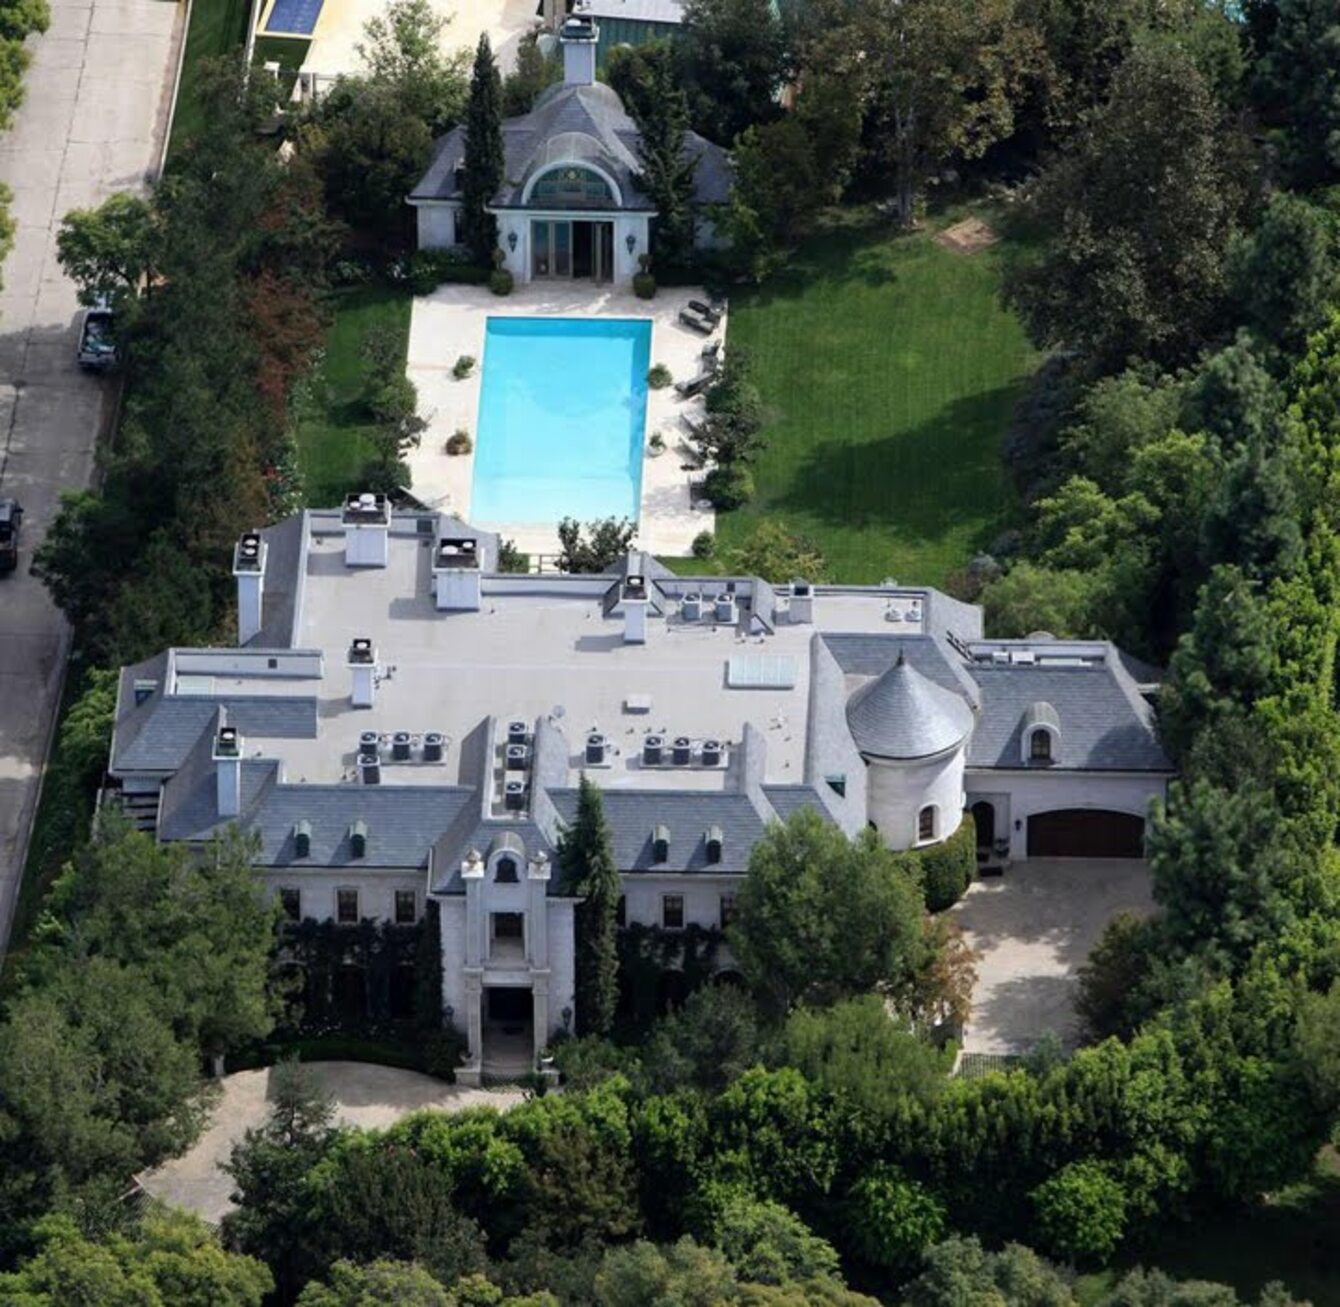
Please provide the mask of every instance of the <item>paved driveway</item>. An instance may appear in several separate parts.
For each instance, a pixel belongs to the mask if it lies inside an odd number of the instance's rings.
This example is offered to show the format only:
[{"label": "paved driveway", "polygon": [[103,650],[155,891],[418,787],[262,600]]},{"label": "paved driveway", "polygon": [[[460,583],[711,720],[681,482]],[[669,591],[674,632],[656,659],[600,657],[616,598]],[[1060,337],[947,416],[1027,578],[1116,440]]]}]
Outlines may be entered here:
[{"label": "paved driveway", "polygon": [[118,189],[141,190],[156,167],[175,72],[180,6],[163,0],[52,0],[50,30],[28,40],[34,57],[25,77],[26,96],[11,130],[0,138],[0,179],[11,188],[17,229],[14,247],[4,263],[0,310],[0,495],[16,495],[26,510],[19,571],[0,578],[0,957],[8,938],[13,906],[66,652],[66,625],[39,582],[26,571],[33,551],[54,514],[60,490],[87,485],[107,397],[107,383],[82,374],[74,364],[78,317],[75,290],[56,263],[54,234],[68,209],[95,205]]},{"label": "paved driveway", "polygon": [[1111,859],[1036,859],[1013,865],[1004,877],[976,881],[954,911],[980,957],[971,1019],[963,1037],[964,1052],[1004,1054],[1026,1052],[1049,1030],[1070,1044],[1078,1035],[1073,1007],[1077,972],[1110,919],[1122,910],[1148,914],[1153,908],[1149,870],[1144,861]]},{"label": "paved driveway", "polygon": [[[158,1200],[194,1211],[214,1225],[231,1209],[232,1179],[219,1169],[248,1129],[263,1124],[268,1108],[270,1069],[243,1071],[226,1077],[206,1130],[191,1151],[140,1177],[141,1186]],[[516,1089],[483,1090],[451,1085],[413,1071],[356,1062],[331,1061],[308,1065],[316,1081],[333,1100],[340,1123],[367,1128],[384,1128],[409,1113],[424,1108],[455,1111],[482,1105],[505,1109],[522,1102],[523,1092]]]}]

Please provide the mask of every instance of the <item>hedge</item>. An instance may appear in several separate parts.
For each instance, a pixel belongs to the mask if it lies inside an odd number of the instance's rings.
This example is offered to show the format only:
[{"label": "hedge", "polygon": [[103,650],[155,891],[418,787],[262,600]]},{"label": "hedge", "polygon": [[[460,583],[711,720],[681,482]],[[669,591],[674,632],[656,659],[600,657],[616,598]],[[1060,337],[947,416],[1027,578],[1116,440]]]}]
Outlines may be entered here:
[{"label": "hedge", "polygon": [[966,814],[956,832],[944,842],[915,852],[921,866],[926,906],[932,913],[944,910],[958,901],[971,883],[976,869],[976,829],[971,814]]}]

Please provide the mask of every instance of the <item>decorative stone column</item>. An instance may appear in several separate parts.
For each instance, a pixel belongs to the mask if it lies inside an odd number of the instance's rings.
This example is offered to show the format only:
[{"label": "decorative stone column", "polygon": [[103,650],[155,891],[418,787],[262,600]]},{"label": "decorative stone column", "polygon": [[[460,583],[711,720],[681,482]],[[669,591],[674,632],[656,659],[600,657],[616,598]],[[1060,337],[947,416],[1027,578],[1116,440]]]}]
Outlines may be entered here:
[{"label": "decorative stone column", "polygon": [[457,1070],[457,1082],[470,1087],[479,1087],[482,1079],[482,972],[472,968],[465,974],[465,1027],[469,1048],[465,1064]]}]

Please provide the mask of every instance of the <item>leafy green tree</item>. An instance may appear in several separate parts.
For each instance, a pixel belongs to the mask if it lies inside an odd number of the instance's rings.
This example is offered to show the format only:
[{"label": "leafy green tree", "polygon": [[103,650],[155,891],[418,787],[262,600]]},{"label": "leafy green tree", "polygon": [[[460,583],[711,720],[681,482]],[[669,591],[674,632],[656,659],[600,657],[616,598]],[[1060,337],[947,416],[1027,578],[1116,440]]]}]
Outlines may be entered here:
[{"label": "leafy green tree", "polygon": [[1037,630],[1046,630],[1059,637],[1076,637],[1093,633],[1092,615],[1098,598],[1096,577],[1088,572],[1039,566],[1025,560],[1017,563],[1005,574],[987,586],[981,596],[987,627],[1001,637],[1019,637]]},{"label": "leafy green tree", "polygon": [[751,853],[748,874],[737,898],[736,915],[729,932],[730,945],[755,993],[777,1012],[784,1012],[801,999],[830,1002],[900,980],[919,966],[923,950],[921,889],[903,863],[868,829],[852,840],[806,807],[781,824],[770,827]]},{"label": "leafy green tree", "polygon": [[1125,1232],[1127,1199],[1122,1186],[1101,1163],[1090,1161],[1070,1162],[1035,1190],[1033,1196],[1039,1231],[1053,1251],[1062,1257],[1088,1262],[1104,1262],[1118,1246]]},{"label": "leafy green tree", "polygon": [[1006,290],[1037,344],[1076,348],[1099,370],[1114,371],[1134,355],[1174,364],[1194,356],[1223,330],[1226,246],[1244,213],[1249,191],[1242,138],[1224,123],[1221,110],[1188,56],[1168,46],[1139,46],[1113,79],[1111,98],[1039,178],[1030,202],[1036,220],[1051,234],[1041,258],[1014,269]]},{"label": "leafy green tree", "polygon": [[783,34],[776,11],[767,0],[686,0],[680,42],[680,56],[695,127],[710,139],[729,147],[748,126],[774,118],[778,111],[776,100],[787,72]]},{"label": "leafy green tree", "polygon": [[752,357],[744,347],[732,347],[726,354],[704,396],[706,416],[692,437],[693,443],[703,461],[712,463],[723,469],[752,461],[765,446],[761,435],[764,416],[761,396],[753,378]]},{"label": "leafy green tree", "polygon": [[718,1091],[760,1060],[761,1042],[757,1010],[748,994],[732,985],[708,985],[695,991],[682,1006],[657,1022],[647,1040],[642,1059],[642,1076],[654,1093],[665,1093],[691,1086],[710,1092]]},{"label": "leafy green tree", "polygon": [[457,1298],[427,1270],[417,1264],[379,1259],[363,1265],[344,1260],[334,1263],[326,1283],[311,1280],[297,1299],[297,1307],[370,1307],[374,1304],[395,1303],[399,1307],[457,1307]]},{"label": "leafy green tree", "polygon": [[118,661],[134,662],[151,656],[167,647],[209,644],[214,625],[214,605],[209,576],[161,529],[148,540],[135,571],[115,592],[104,618],[107,627],[104,637],[108,649]]},{"label": "leafy green tree", "polygon": [[612,838],[604,814],[599,787],[583,773],[580,782],[574,825],[561,834],[558,853],[566,892],[582,897],[576,913],[577,982],[576,988],[578,1032],[607,1035],[613,1024],[618,997],[617,910],[622,887],[613,853]]},{"label": "leafy green tree", "polygon": [[356,46],[371,82],[390,89],[409,113],[425,125],[431,135],[440,134],[456,123],[464,110],[468,93],[466,69],[468,57],[464,51],[443,54],[447,22],[426,0],[390,0],[384,14],[377,14],[364,25],[365,41]]},{"label": "leafy green tree", "polygon": [[1292,571],[1300,561],[1303,543],[1297,494],[1297,459],[1291,446],[1271,448],[1261,437],[1248,440],[1228,465],[1206,509],[1203,523],[1204,555],[1222,565],[1237,567],[1248,579],[1264,583]]},{"label": "leafy green tree", "polygon": [[290,1302],[306,1282],[321,1272],[320,1233],[314,1223],[307,1178],[333,1144],[333,1103],[316,1088],[309,1071],[295,1063],[279,1063],[271,1073],[269,1114],[263,1126],[248,1131],[224,1168],[233,1179],[236,1207],[224,1217],[221,1232],[225,1245],[258,1258],[271,1267],[281,1300]]},{"label": "leafy green tree", "polygon": [[1160,941],[1157,929],[1152,923],[1132,913],[1122,912],[1113,917],[1079,970],[1079,988],[1075,1004],[1076,1012],[1090,1038],[1095,1041],[1111,1036],[1128,1038],[1149,1012],[1138,1006],[1141,983],[1148,973]]},{"label": "leafy green tree", "polygon": [[587,523],[584,539],[581,525],[575,519],[565,518],[558,524],[557,533],[560,544],[559,570],[568,573],[600,573],[608,571],[627,554],[636,532],[636,523],[631,520],[611,517]]},{"label": "leafy green tree", "polygon": [[117,192],[95,209],[75,209],[64,215],[57,236],[57,255],[62,268],[79,287],[80,303],[92,304],[102,298],[112,299],[135,295],[152,275],[156,238],[154,211],[148,201],[127,192]]},{"label": "leafy green tree", "polygon": [[1251,440],[1265,440],[1274,436],[1281,427],[1285,405],[1282,389],[1265,364],[1259,345],[1243,332],[1234,342],[1206,359],[1183,394],[1184,405],[1183,426],[1188,430],[1203,431],[1214,438],[1223,452],[1231,451]]},{"label": "leafy green tree", "polygon": [[653,41],[634,47],[615,47],[605,74],[638,126],[639,187],[655,205],[654,249],[659,262],[673,266],[684,266],[692,252],[694,237],[693,195],[696,160],[685,148],[689,118],[688,99],[679,78],[675,50],[668,41]]},{"label": "leafy green tree", "polygon": [[[514,68],[503,80],[502,93],[502,112],[505,117],[521,116],[529,112],[542,92],[562,77],[561,62],[553,57],[546,57],[540,49],[538,40],[540,33],[538,29],[523,35],[518,44]],[[622,48],[617,46],[611,53],[611,59]]]},{"label": "leafy green tree", "polygon": [[773,583],[782,584],[798,579],[821,581],[827,576],[827,565],[817,545],[807,537],[788,530],[784,523],[775,518],[767,518],[760,522],[728,556],[730,568],[743,574],[761,577]]},{"label": "leafy green tree", "polygon": [[[1195,1280],[1177,1281],[1158,1269],[1138,1268],[1127,1273],[1108,1294],[1098,1300],[1098,1307],[1239,1307],[1241,1300],[1233,1288],[1227,1285]],[[1258,1300],[1260,1307],[1293,1307],[1297,1303],[1278,1282],[1264,1287]]]},{"label": "leafy green tree", "polygon": [[[1285,191],[1271,197],[1255,231],[1235,238],[1228,255],[1228,278],[1232,296],[1247,325],[1267,344],[1290,353],[1300,352],[1309,334],[1323,326],[1340,293],[1340,219],[1335,211]],[[1335,30],[1340,34],[1340,9]]]},{"label": "leafy green tree", "polygon": [[835,1099],[879,1120],[900,1111],[910,1099],[928,1103],[945,1087],[951,1059],[895,1021],[882,996],[864,995],[822,1009],[798,1008],[788,1016],[783,1033],[782,1058],[801,1072],[807,1081],[834,1095]]},{"label": "leafy green tree", "polygon": [[744,1194],[735,1194],[725,1202],[714,1224],[711,1241],[725,1256],[742,1280],[757,1283],[783,1285],[826,1278],[840,1279],[840,1267],[837,1252],[828,1241],[814,1234],[799,1217],[781,1204],[754,1198]]},{"label": "leafy green tree", "polygon": [[958,1307],[965,1303],[1006,1303],[1013,1307],[1073,1307],[1074,1299],[1064,1276],[1027,1247],[1012,1242],[997,1252],[986,1251],[976,1237],[954,1236],[929,1250],[921,1274],[904,1288],[903,1295],[909,1307]]},{"label": "leafy green tree", "polygon": [[1266,112],[1286,127],[1286,159],[1295,181],[1304,186],[1325,185],[1340,178],[1340,4],[1335,0],[1280,0],[1272,6],[1273,26],[1257,70],[1257,100]]},{"label": "leafy green tree", "polygon": [[791,118],[748,128],[739,138],[733,155],[734,179],[726,224],[733,241],[733,256],[757,280],[781,264],[787,252],[810,232],[825,196],[821,165],[808,132],[796,118]]},{"label": "leafy green tree", "polygon": [[851,1245],[862,1260],[872,1266],[897,1271],[905,1271],[918,1266],[926,1249],[944,1238],[946,1222],[944,1209],[938,1200],[921,1185],[886,1167],[874,1167],[853,1186],[846,1203],[847,1224]]},{"label": "leafy green tree", "polygon": [[0,1300],[10,1307],[259,1307],[274,1283],[261,1262],[225,1251],[205,1224],[190,1213],[152,1208],[129,1231],[96,1241],[87,1237],[67,1215],[46,1216],[36,1227],[38,1250],[14,1272],[0,1274]]},{"label": "leafy green tree", "polygon": [[475,55],[465,122],[465,148],[462,189],[463,197],[462,220],[464,238],[476,263],[485,268],[493,268],[497,249],[497,227],[495,217],[487,210],[503,180],[504,157],[501,127],[501,82],[488,37],[486,32],[480,36]]}]

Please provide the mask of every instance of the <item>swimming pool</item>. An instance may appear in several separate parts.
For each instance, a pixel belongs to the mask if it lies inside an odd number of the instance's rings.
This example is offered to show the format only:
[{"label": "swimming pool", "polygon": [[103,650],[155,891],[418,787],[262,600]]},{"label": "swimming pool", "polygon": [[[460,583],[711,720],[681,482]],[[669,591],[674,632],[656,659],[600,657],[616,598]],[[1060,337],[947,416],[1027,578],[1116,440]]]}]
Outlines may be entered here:
[{"label": "swimming pool", "polygon": [[486,328],[470,516],[477,523],[549,523],[570,515],[583,521],[612,515],[637,518],[639,509],[651,333],[649,320],[489,317]]}]

